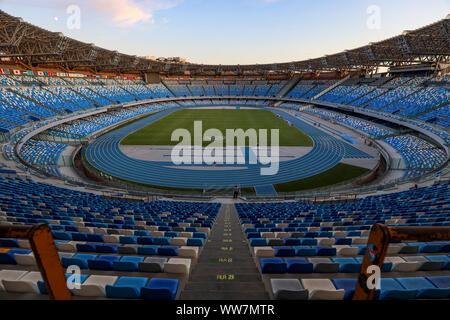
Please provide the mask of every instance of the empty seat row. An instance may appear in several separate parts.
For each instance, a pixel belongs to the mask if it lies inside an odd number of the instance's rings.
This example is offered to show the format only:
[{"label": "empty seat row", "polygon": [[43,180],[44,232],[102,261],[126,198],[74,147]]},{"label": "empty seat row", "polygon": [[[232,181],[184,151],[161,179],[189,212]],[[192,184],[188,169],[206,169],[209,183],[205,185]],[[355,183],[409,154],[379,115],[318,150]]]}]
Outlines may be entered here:
[{"label": "empty seat row", "polygon": [[[281,279],[271,278],[270,282],[273,299],[280,300],[352,300],[358,279]],[[450,276],[435,276],[431,277],[413,277],[390,279],[392,278],[381,278],[378,290],[376,290],[375,299],[384,300],[401,300],[424,299],[446,299],[450,298]]]},{"label": "empty seat row", "polygon": [[[184,274],[189,274],[191,263],[190,258],[197,258],[198,250],[189,249],[185,249],[185,254],[177,258],[130,256],[104,255],[90,254],[79,254],[59,252],[61,263],[64,268],[72,266],[77,266],[81,269],[100,270],[108,271],[109,270],[133,272],[179,273]],[[36,260],[31,250],[19,249],[0,249],[0,264],[9,265],[36,266]],[[174,252],[174,248],[166,247],[168,248],[161,248],[160,256],[177,256],[179,252]]]},{"label": "empty seat row", "polygon": [[[364,255],[366,251],[366,244],[356,244],[350,245],[346,244],[336,245],[324,242],[322,244],[316,245],[307,245],[273,246],[275,247],[260,245],[262,246],[254,246],[254,251],[256,256],[272,257],[297,256],[351,256]],[[388,249],[388,253],[391,254],[440,253],[446,253],[450,252],[450,242],[426,242],[422,243],[415,242],[411,243],[398,243],[392,244]],[[265,239],[251,239],[251,241],[261,241]]]},{"label": "empty seat row", "polygon": [[[68,281],[68,288],[72,287],[71,291],[74,296],[86,298],[98,297],[102,297],[118,299],[138,299],[161,300],[175,300],[178,290],[180,281],[177,279],[168,279],[137,277],[125,277],[98,275],[80,275],[78,283],[70,282],[71,274],[65,274]],[[47,291],[41,276],[40,272],[31,272],[16,270],[0,270],[0,291],[12,293],[30,293],[47,295]]]},{"label": "empty seat row", "polygon": [[[319,258],[260,258],[261,273],[277,274],[294,273],[360,273],[363,257],[345,257],[329,258],[321,257]],[[385,261],[383,265],[382,272],[406,272],[427,271],[450,270],[450,256],[412,256],[410,257],[386,257]]]}]

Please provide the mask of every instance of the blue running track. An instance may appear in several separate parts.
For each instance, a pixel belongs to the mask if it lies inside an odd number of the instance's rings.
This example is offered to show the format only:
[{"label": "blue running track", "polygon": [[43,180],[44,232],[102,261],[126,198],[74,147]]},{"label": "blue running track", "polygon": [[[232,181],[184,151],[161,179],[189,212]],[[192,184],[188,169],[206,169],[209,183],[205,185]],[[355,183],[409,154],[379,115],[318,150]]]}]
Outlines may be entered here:
[{"label": "blue running track", "polygon": [[311,137],[314,142],[314,146],[311,152],[301,158],[280,163],[278,174],[271,176],[260,176],[261,165],[247,165],[246,169],[232,170],[227,166],[227,170],[218,170],[222,166],[218,165],[213,171],[177,168],[171,162],[156,162],[133,159],[123,154],[119,147],[120,141],[127,136],[175,111],[170,109],[136,122],[100,137],[86,148],[86,159],[99,170],[116,177],[130,181],[150,185],[180,188],[229,188],[238,185],[242,187],[262,187],[261,191],[272,185],[302,179],[318,174],[335,166],[344,158],[372,158],[371,156],[348,144],[283,111],[275,109],[270,110],[288,120],[296,127]]}]

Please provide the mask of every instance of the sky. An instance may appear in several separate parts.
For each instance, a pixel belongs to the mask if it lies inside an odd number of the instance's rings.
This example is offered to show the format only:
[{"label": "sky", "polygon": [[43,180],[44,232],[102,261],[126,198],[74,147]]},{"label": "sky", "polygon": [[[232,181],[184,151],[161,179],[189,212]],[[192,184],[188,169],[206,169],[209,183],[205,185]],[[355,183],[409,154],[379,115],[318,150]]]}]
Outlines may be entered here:
[{"label": "sky", "polygon": [[287,62],[315,58],[362,46],[400,34],[405,30],[415,29],[445,18],[450,12],[450,0],[263,0],[0,0],[0,9],[14,16],[21,17],[26,21],[51,31],[61,32],[67,36],[108,49],[131,55],[165,57],[182,57],[193,63],[216,64],[254,64]]}]

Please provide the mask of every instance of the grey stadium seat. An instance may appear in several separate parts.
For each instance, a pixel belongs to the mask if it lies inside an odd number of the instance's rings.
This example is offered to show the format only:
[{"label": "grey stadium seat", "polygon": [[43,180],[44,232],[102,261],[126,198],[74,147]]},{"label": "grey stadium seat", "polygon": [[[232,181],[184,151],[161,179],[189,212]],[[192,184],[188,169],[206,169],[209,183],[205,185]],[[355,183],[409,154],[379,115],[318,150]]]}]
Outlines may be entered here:
[{"label": "grey stadium seat", "polygon": [[271,287],[274,299],[277,300],[307,300],[309,295],[308,290],[304,289],[304,288],[298,279],[270,279]]},{"label": "grey stadium seat", "polygon": [[139,246],[140,245],[129,244],[125,244],[127,245],[119,246],[118,249],[118,253],[121,254],[137,254],[137,250]]},{"label": "grey stadium seat", "polygon": [[163,273],[164,271],[164,266],[168,259],[166,258],[151,257],[147,257],[144,261],[139,263],[139,271],[143,272],[158,273]]},{"label": "grey stadium seat", "polygon": [[441,270],[441,269],[444,265],[445,261],[431,261],[426,258],[427,257],[421,256],[404,256],[403,259],[408,262],[417,262],[421,263],[419,267],[418,271],[436,271]]},{"label": "grey stadium seat", "polygon": [[314,265],[314,272],[317,273],[338,273],[339,271],[339,263],[333,263],[331,259],[327,258],[311,258],[307,259]]}]

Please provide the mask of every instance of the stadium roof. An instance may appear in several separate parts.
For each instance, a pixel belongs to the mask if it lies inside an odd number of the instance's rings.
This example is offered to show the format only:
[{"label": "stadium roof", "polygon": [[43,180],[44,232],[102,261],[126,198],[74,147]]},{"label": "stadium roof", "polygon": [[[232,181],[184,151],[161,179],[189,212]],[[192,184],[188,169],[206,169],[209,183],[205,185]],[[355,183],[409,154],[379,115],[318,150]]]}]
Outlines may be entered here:
[{"label": "stadium roof", "polygon": [[377,67],[393,67],[406,65],[430,63],[450,63],[450,15],[444,19],[416,30],[406,31],[402,34],[380,42],[372,43],[362,47],[314,59],[284,63],[245,65],[209,65],[182,63],[163,63],[100,48],[92,44],[85,43],[66,37],[62,34],[49,31],[25,22],[20,18],[12,16],[0,10],[0,57],[13,59],[32,66],[57,65],[69,70],[88,68],[96,72],[103,72],[110,71],[122,73],[130,72],[180,74],[188,71],[193,75],[203,74],[207,72],[213,72],[217,74],[223,72],[233,72],[237,74],[248,72],[263,74],[270,72],[282,73],[301,72],[335,71],[358,70],[371,70]]}]

